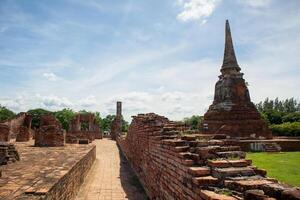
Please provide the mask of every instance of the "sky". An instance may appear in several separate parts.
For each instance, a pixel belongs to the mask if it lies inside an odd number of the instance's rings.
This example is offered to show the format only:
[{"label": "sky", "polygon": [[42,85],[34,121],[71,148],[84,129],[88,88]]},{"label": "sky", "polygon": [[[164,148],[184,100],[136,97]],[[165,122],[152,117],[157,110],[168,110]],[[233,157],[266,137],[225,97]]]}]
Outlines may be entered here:
[{"label": "sky", "polygon": [[123,115],[129,121],[134,114],[153,112],[165,116],[172,120],[179,120],[192,115],[203,115],[213,100],[214,86],[218,79],[223,58],[225,20],[229,18],[237,59],[245,78],[249,85],[250,95],[253,102],[257,103],[268,97],[283,99],[293,97],[299,100],[300,96],[300,0],[151,0],[147,1],[135,0],[30,0],[25,1],[15,0],[0,0],[0,104],[9,108],[16,112],[25,111],[34,108],[43,108],[55,111],[66,107],[78,110],[100,111],[102,117],[115,113],[116,101],[123,101]]}]

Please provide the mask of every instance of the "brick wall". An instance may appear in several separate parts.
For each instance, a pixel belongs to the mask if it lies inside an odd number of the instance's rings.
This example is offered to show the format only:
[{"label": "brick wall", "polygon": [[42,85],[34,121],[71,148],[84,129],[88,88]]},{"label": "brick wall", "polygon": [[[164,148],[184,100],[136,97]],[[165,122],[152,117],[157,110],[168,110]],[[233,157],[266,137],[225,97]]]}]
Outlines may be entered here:
[{"label": "brick wall", "polygon": [[[229,140],[217,140],[210,138],[199,138],[199,136],[189,135],[183,135],[181,124],[170,121],[167,118],[152,113],[134,116],[126,137],[118,137],[117,141],[121,149],[131,164],[131,165],[145,189],[150,199],[187,200],[212,199],[235,200],[243,198],[252,200],[272,197],[276,199],[291,199],[300,197],[300,191],[280,184],[275,180],[266,177],[266,172],[251,165],[251,161],[245,159],[245,153],[241,151],[239,146],[235,146],[233,142]],[[293,196],[287,197],[287,193]]]},{"label": "brick wall", "polygon": [[96,158],[96,147],[94,147],[85,157],[78,162],[76,164],[64,177],[60,179],[46,195],[43,199],[48,200],[69,200],[74,198],[77,193],[87,174],[90,169]]}]

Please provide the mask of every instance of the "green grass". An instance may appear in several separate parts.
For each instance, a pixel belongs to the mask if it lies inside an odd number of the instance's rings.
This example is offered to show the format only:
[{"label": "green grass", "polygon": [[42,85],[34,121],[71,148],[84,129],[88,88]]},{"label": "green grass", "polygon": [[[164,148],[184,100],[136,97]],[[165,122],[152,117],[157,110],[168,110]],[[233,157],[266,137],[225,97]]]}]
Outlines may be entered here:
[{"label": "green grass", "polygon": [[253,165],[258,167],[262,169],[266,169],[268,173],[267,174],[268,177],[276,178],[277,179],[281,182],[294,186],[300,186],[300,152],[286,152],[282,153],[247,153],[247,159],[251,159],[253,161]]}]

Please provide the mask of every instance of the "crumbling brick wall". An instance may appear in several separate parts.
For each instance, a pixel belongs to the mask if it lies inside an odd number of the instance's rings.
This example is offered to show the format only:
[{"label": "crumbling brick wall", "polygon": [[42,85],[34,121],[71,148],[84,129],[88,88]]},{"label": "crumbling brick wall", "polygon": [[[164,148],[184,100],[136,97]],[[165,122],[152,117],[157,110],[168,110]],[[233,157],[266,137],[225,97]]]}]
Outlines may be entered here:
[{"label": "crumbling brick wall", "polygon": [[8,142],[10,140],[10,136],[9,127],[7,124],[0,124],[0,142]]},{"label": "crumbling brick wall", "polygon": [[35,136],[35,146],[45,147],[54,146],[64,146],[65,144],[65,132],[62,128],[60,122],[52,115],[43,115],[45,116],[41,116],[40,123],[40,128],[36,131]]},{"label": "crumbling brick wall", "polygon": [[[69,143],[78,143],[80,139],[81,140],[88,140],[88,142],[92,142],[95,139],[102,139],[102,133],[100,129],[100,127],[96,121],[94,114],[86,113],[88,114],[77,114],[71,122],[70,121],[69,129],[66,136],[66,142]],[[86,123],[88,127],[85,127],[88,129],[84,130],[82,128],[82,123]]]},{"label": "crumbling brick wall", "polygon": [[[252,200],[268,198],[283,199],[293,199],[300,197],[299,190],[283,185],[279,184],[276,180],[266,177],[266,172],[251,165],[251,161],[245,159],[245,153],[241,151],[239,146],[234,146],[234,142],[228,139],[218,140],[214,139],[207,135],[182,135],[182,125],[168,120],[167,118],[152,113],[134,116],[126,137],[118,137],[117,141],[122,151],[129,161],[144,187],[150,199],[202,200],[215,199],[231,200],[244,199]],[[293,197],[287,197],[287,193]]]},{"label": "crumbling brick wall", "polygon": [[[8,126],[9,130],[9,139],[17,139],[19,134],[24,134],[24,136],[22,135],[20,135],[20,141],[25,141],[25,140],[27,137],[27,135],[31,136],[31,132],[30,134],[31,128],[31,116],[25,113],[19,113],[17,116],[12,119],[11,119],[1,122],[1,124],[6,125]],[[1,132],[0,130],[0,134],[4,134]],[[26,140],[27,141],[30,139]]]}]

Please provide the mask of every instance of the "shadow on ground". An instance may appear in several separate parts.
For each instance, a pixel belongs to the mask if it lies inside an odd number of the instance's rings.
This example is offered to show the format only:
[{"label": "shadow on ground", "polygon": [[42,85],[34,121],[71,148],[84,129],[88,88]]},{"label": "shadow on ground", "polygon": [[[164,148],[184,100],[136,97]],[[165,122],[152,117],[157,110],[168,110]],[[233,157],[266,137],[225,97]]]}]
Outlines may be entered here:
[{"label": "shadow on ground", "polygon": [[118,146],[119,153],[120,159],[120,174],[121,184],[125,192],[128,199],[131,200],[146,200],[148,199],[144,189],[142,185],[132,169],[129,163]]}]

